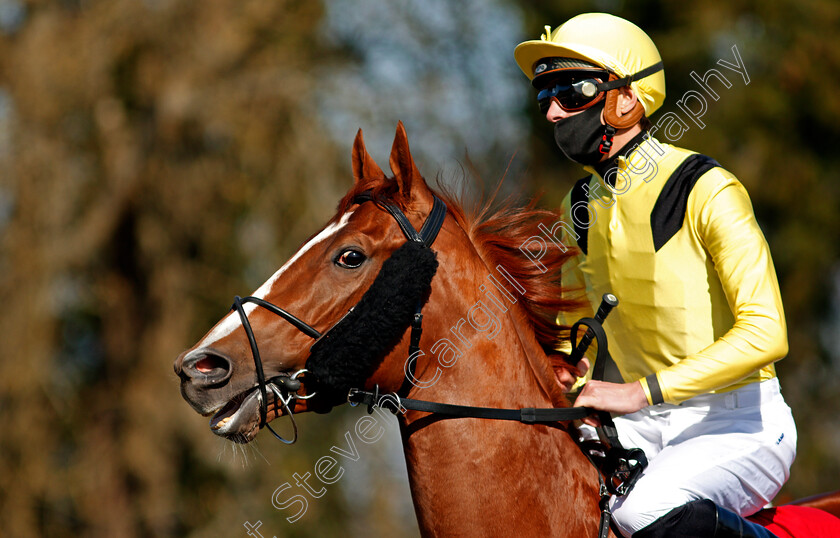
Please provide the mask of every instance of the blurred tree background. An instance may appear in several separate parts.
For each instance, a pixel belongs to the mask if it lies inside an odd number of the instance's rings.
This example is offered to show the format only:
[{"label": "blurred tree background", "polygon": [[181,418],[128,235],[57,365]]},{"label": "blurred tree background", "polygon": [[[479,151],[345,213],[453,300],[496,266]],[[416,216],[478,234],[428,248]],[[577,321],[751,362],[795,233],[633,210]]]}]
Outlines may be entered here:
[{"label": "blurred tree background", "polygon": [[491,186],[507,171],[506,188],[528,197],[545,190],[543,204],[557,204],[581,171],[563,160],[512,57],[513,46],[583,11],[608,11],[635,21],[653,37],[665,61],[669,96],[656,121],[687,91],[700,89],[689,73],[703,74],[738,48],[751,81],[747,85],[735,74],[717,102],[710,100],[702,129],[693,124],[676,144],[712,155],[746,184],[773,252],[785,301],[792,352],[777,366],[800,429],[799,455],[781,501],[840,487],[840,420],[834,412],[840,391],[840,187],[836,143],[840,138],[840,47],[830,37],[840,23],[840,4],[833,0],[734,2],[437,0],[419,2],[375,0],[207,0],[0,0],[0,349],[0,518],[3,537],[247,536],[243,523],[261,521],[263,536],[415,536],[417,532],[394,422],[384,440],[363,448],[358,462],[293,524],[271,504],[272,493],[341,442],[360,411],[348,408],[325,416],[300,416],[301,441],[290,448],[262,438],[255,445],[235,447],[218,439],[180,397],[171,362],[224,314],[234,295],[252,291],[333,214],[335,202],[350,184],[349,150],[356,129],[363,127],[371,152],[384,166],[397,120],[404,120],[422,173],[455,182],[469,166]]}]

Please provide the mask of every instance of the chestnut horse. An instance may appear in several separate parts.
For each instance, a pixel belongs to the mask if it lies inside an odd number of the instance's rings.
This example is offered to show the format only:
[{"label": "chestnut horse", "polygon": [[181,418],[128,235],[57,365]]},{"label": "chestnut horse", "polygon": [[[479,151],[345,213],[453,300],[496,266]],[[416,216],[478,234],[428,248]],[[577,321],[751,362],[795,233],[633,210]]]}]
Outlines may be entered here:
[{"label": "chestnut horse", "polygon": [[[368,154],[360,130],[353,147],[354,188],[340,201],[337,214],[250,298],[237,299],[234,310],[174,363],[184,397],[197,412],[209,417],[212,432],[237,442],[250,442],[264,425],[287,411],[325,410],[346,400],[348,386],[437,402],[494,408],[560,408],[570,406],[555,375],[564,363],[547,355],[567,329],[554,324],[554,312],[577,306],[560,287],[560,267],[571,252],[548,248],[536,265],[518,249],[560,219],[558,214],[530,207],[467,215],[452,198],[434,193],[421,177],[411,157],[405,131],[399,123],[390,158],[393,177],[387,177]],[[423,536],[597,536],[599,525],[599,473],[575,443],[576,431],[572,423],[536,424],[474,418],[445,419],[439,415],[410,410],[398,413],[412,497]],[[422,307],[422,335],[411,349],[412,322]],[[413,231],[429,232],[429,221],[436,221],[425,245],[412,246]],[[829,511],[838,504],[835,497],[820,500]],[[436,198],[445,199],[447,212],[441,212]]]}]

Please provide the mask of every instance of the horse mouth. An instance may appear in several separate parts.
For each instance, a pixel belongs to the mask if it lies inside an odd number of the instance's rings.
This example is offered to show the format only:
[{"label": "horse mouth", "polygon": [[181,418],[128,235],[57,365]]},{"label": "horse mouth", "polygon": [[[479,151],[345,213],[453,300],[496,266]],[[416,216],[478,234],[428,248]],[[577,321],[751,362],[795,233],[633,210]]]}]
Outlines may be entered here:
[{"label": "horse mouth", "polygon": [[[248,443],[254,438],[260,429],[260,405],[261,395],[258,387],[254,387],[235,396],[229,401],[214,412],[210,419],[209,425],[212,432],[217,435],[238,443]],[[279,401],[273,391],[269,390],[267,394],[267,421],[280,416],[284,413]]]},{"label": "horse mouth", "polygon": [[209,425],[212,432],[217,435],[233,440],[238,440],[244,436],[246,439],[253,436],[252,429],[257,429],[259,421],[259,392],[255,387],[237,395],[225,404],[216,410],[210,419]]},{"label": "horse mouth", "polygon": [[[217,406],[208,411],[200,411],[203,416],[210,417],[209,426],[213,433],[228,440],[238,443],[248,443],[254,439],[262,426],[260,409],[262,397],[259,386],[253,386],[237,394],[225,403]],[[285,387],[275,382],[277,377],[266,382],[266,423],[284,415],[303,410],[308,410],[308,406],[286,391]]]}]

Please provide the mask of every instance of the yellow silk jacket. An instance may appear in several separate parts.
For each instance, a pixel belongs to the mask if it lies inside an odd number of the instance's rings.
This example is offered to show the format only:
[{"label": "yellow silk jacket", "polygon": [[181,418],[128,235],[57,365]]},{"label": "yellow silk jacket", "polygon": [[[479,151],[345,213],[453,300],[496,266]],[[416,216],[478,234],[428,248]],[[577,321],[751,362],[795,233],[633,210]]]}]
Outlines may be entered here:
[{"label": "yellow silk jacket", "polygon": [[579,181],[563,202],[562,210],[569,223],[565,244],[581,249],[566,270],[568,284],[585,293],[590,307],[584,311],[557,315],[559,323],[569,325],[583,315],[590,316],[605,292],[612,292],[621,302],[604,324],[612,356],[625,383],[640,380],[650,403],[677,403],[707,392],[723,392],[776,376],[773,363],[786,355],[788,348],[782,301],[769,247],[757,223],[747,192],[737,179],[710,158],[659,142],[642,134],[629,143],[615,162],[586,169],[591,175]]}]

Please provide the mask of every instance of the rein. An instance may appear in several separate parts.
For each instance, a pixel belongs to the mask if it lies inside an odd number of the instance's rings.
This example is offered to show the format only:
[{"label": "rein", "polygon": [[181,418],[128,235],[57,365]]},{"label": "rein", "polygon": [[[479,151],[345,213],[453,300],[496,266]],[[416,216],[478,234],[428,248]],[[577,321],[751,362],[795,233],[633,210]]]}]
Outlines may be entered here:
[{"label": "rein", "polygon": [[[582,419],[593,414],[593,410],[583,407],[553,408],[530,408],[512,409],[490,408],[448,404],[399,397],[398,393],[390,393],[382,396],[376,392],[370,392],[357,389],[351,389],[346,400],[353,405],[364,404],[370,407],[382,406],[387,408],[396,414],[404,409],[444,415],[451,417],[488,419],[518,421],[528,424],[549,423]],[[394,404],[381,405],[385,402],[394,402]]]},{"label": "rein", "polygon": [[[386,401],[393,401],[397,403],[396,409],[388,408],[396,414],[401,408],[444,415],[452,417],[509,420],[530,424],[577,420],[596,414],[605,426],[605,435],[613,446],[620,445],[615,428],[609,414],[584,407],[503,409],[447,404],[405,398],[396,393],[387,395]],[[619,302],[614,295],[608,293],[603,296],[602,302],[594,318],[582,318],[571,327],[571,334],[576,336],[578,327],[585,325],[588,330],[574,347],[566,362],[574,365],[581,359],[593,340],[599,342],[593,375],[597,379],[603,376],[604,365],[607,361],[607,339],[602,324],[610,312]],[[352,404],[378,405],[381,398],[377,391],[373,393],[353,388],[348,392],[347,401]]]}]

